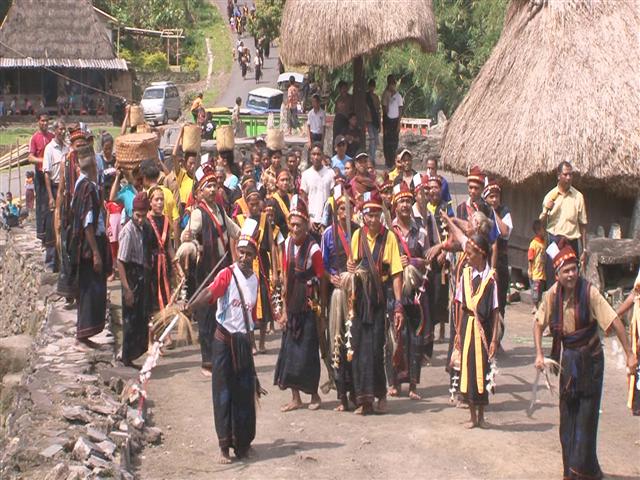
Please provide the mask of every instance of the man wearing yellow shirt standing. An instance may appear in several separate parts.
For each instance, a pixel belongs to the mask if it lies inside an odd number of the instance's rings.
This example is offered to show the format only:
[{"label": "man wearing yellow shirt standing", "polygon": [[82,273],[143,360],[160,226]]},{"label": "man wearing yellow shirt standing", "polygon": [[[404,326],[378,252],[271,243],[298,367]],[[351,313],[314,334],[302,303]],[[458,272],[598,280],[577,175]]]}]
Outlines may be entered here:
[{"label": "man wearing yellow shirt standing", "polygon": [[174,240],[174,246],[176,249],[179,245],[180,232],[179,227],[179,219],[180,217],[178,207],[175,201],[174,196],[170,189],[163,185],[158,185],[158,179],[160,175],[160,171],[155,160],[146,160],[141,163],[140,170],[143,180],[144,191],[149,192],[151,188],[158,186],[164,192],[164,205],[163,214],[167,216],[171,221],[171,236]]},{"label": "man wearing yellow shirt standing", "polygon": [[[572,165],[566,161],[562,161],[557,168],[558,185],[545,195],[543,202],[543,209],[539,219],[546,223],[547,239],[547,245],[558,241],[560,236],[566,238],[575,252],[579,253],[580,262],[584,269],[586,264],[587,248],[586,228],[588,223],[586,209],[582,193],[572,186],[573,174]],[[547,258],[545,270],[548,278],[554,278],[554,271],[551,259]]]},{"label": "man wearing yellow shirt standing", "polygon": [[354,413],[361,414],[373,413],[373,400],[378,398],[377,411],[382,412],[386,411],[386,380],[384,364],[385,320],[387,309],[387,298],[392,295],[395,300],[393,311],[394,326],[399,332],[404,322],[404,313],[402,303],[402,266],[397,239],[393,233],[384,228],[381,221],[382,207],[382,199],[377,191],[364,192],[361,210],[364,216],[364,226],[354,232],[351,243],[352,257],[347,263],[348,272],[356,274],[354,298],[355,306],[355,317],[348,331],[353,350],[352,366],[357,408]]}]

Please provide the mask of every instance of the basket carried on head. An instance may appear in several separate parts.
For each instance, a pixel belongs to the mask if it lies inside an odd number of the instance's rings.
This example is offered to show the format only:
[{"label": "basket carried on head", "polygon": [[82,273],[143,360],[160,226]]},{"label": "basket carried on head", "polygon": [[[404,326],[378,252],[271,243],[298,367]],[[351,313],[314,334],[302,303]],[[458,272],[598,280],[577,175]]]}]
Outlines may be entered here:
[{"label": "basket carried on head", "polygon": [[129,126],[132,127],[145,124],[144,113],[142,106],[138,105],[131,105],[129,111]]},{"label": "basket carried on head", "polygon": [[158,137],[153,133],[133,133],[120,136],[115,139],[115,153],[118,168],[126,170],[134,170],[144,160],[157,158],[158,154]]},{"label": "basket carried on head", "polygon": [[188,124],[184,126],[182,141],[182,148],[185,153],[199,153],[201,146],[201,136],[202,130],[198,125],[192,124]]},{"label": "basket carried on head", "polygon": [[284,137],[284,133],[281,129],[273,128],[267,130],[266,141],[266,145],[269,150],[274,151],[283,150],[285,145]]},{"label": "basket carried on head", "polygon": [[233,151],[235,146],[233,126],[229,125],[223,125],[217,127],[216,132],[216,147],[219,152],[226,151]]}]

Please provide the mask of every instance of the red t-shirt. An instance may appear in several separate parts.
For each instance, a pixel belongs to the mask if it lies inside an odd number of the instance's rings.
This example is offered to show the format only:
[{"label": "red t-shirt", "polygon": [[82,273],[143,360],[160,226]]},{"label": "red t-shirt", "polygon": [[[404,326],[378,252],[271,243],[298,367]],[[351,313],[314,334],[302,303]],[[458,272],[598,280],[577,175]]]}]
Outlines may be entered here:
[{"label": "red t-shirt", "polygon": [[[39,158],[43,158],[46,145],[54,138],[54,134],[48,131],[45,133],[39,130],[35,132],[31,138],[29,145],[29,154]],[[37,171],[42,171],[42,164],[38,163],[35,167]]]}]

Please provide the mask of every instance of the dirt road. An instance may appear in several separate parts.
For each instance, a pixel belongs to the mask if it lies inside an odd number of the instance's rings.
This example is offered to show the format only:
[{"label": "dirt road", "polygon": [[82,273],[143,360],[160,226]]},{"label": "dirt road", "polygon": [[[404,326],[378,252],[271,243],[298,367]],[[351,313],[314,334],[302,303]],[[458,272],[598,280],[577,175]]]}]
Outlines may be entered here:
[{"label": "dirt road", "polygon": [[[162,359],[148,387],[155,422],[164,432],[164,444],[144,451],[138,473],[142,479],[327,478],[457,478],[487,479],[510,478],[524,479],[561,478],[562,466],[558,433],[558,401],[543,389],[539,395],[540,402],[531,419],[525,413],[531,397],[531,383],[534,378],[530,306],[516,303],[507,310],[506,353],[500,355],[497,394],[491,397],[487,414],[490,430],[465,430],[462,425],[468,418],[468,410],[454,408],[448,401],[448,378],[443,368],[446,345],[438,345],[432,366],[424,368],[418,392],[423,396],[423,401],[412,401],[405,397],[389,400],[389,414],[364,417],[331,411],[337,404],[334,392],[323,397],[323,409],[315,412],[305,409],[283,414],[278,408],[289,400],[289,393],[273,387],[273,372],[280,341],[280,334],[270,336],[268,355],[256,356],[258,375],[270,394],[262,399],[258,415],[254,460],[222,466],[216,464],[217,444],[213,424],[210,381],[201,376],[199,350],[194,347],[174,351]],[[625,377],[610,339],[606,339],[605,389],[599,432],[599,458],[603,471],[612,478],[628,479],[640,477],[639,419],[631,416],[625,405]]]}]

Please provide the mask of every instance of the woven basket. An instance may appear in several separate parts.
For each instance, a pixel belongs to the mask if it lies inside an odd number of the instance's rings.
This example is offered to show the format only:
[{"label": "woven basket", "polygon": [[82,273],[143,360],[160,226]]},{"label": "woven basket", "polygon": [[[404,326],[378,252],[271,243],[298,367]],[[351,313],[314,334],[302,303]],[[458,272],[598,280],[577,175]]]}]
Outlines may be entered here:
[{"label": "woven basket", "polygon": [[132,170],[139,166],[142,161],[144,160],[157,158],[158,152],[158,141],[157,136],[153,133],[134,133],[120,136],[115,139],[115,153],[118,167],[127,170]]},{"label": "woven basket", "polygon": [[145,124],[144,116],[144,112],[142,106],[136,105],[131,105],[129,112],[129,126],[132,127]]},{"label": "woven basket", "polygon": [[182,140],[182,148],[185,153],[199,153],[201,145],[201,129],[198,125],[192,124],[187,124],[184,128]]},{"label": "woven basket", "polygon": [[216,146],[218,151],[233,151],[235,144],[233,127],[230,125],[223,125],[216,128]]},{"label": "woven basket", "polygon": [[281,129],[273,128],[267,130],[266,140],[266,144],[268,149],[273,151],[278,150],[283,150],[285,145],[284,138],[284,133]]}]

